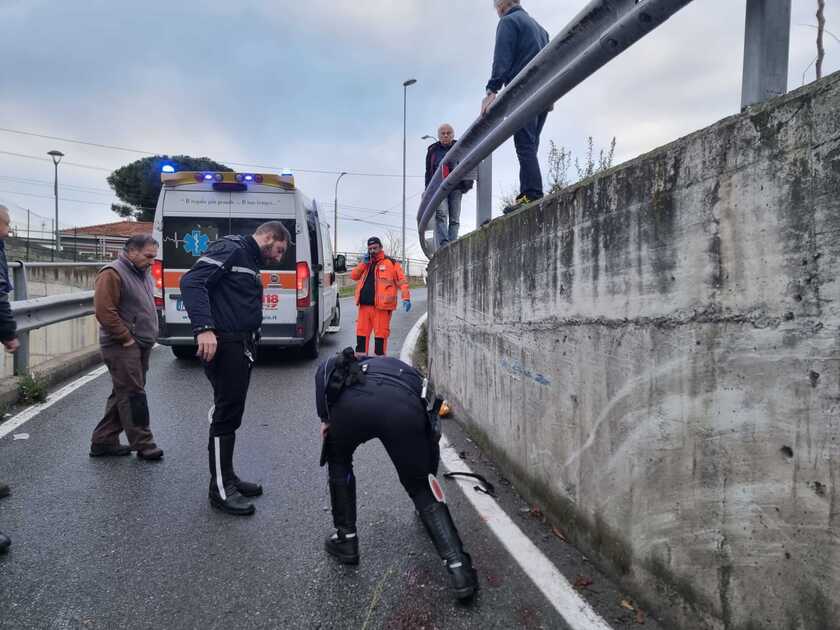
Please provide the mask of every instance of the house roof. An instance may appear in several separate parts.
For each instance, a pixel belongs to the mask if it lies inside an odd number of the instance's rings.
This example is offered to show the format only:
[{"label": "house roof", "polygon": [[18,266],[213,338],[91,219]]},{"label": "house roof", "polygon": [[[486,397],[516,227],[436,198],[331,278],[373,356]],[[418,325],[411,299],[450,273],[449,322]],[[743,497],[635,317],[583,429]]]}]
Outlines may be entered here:
[{"label": "house roof", "polygon": [[143,234],[151,234],[153,229],[153,222],[125,221],[119,222],[67,229],[61,231],[61,235],[71,237],[76,235],[85,236],[111,237],[118,238],[129,238],[132,236]]}]

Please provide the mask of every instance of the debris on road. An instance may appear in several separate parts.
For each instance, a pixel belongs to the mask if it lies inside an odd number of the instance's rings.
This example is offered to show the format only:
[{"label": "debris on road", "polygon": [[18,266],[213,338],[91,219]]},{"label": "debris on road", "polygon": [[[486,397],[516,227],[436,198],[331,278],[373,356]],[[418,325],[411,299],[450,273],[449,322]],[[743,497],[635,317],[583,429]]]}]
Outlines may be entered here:
[{"label": "debris on road", "polygon": [[586,576],[578,575],[575,580],[574,587],[576,590],[581,591],[588,589],[589,587],[593,585],[593,581],[590,577]]},{"label": "debris on road", "polygon": [[563,533],[561,530],[556,527],[552,527],[552,532],[556,537],[562,541],[562,542],[567,543],[569,542],[567,538]]}]

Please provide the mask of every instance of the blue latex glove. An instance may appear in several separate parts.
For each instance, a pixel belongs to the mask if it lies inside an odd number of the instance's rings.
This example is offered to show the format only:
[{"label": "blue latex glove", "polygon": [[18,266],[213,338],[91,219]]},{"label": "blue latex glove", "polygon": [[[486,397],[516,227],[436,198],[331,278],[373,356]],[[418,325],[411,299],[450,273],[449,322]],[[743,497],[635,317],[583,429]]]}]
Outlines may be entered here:
[{"label": "blue latex glove", "polygon": [[403,305],[405,312],[409,312],[411,309],[412,305],[410,300],[403,300]]},{"label": "blue latex glove", "polygon": [[370,261],[370,255],[368,252],[363,258],[363,262],[365,263],[369,263]]}]

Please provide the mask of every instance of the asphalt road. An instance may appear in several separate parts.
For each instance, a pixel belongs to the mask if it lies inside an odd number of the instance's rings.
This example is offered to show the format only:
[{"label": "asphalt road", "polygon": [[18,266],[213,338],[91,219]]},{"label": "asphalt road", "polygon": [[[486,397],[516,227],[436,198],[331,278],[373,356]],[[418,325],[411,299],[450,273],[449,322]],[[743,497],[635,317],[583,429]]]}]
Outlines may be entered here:
[{"label": "asphalt road", "polygon": [[[445,482],[453,515],[480,575],[482,588],[472,606],[456,605],[447,592],[447,576],[380,443],[368,443],[357,451],[358,521],[362,560],[358,568],[338,565],[322,551],[322,541],[331,528],[325,470],[318,467],[319,439],[312,384],[316,363],[286,352],[262,356],[253,376],[245,420],[238,435],[236,465],[241,477],[261,482],[266,489],[253,518],[234,518],[211,509],[207,500],[207,415],[211,390],[198,363],[175,360],[166,347],[154,351],[148,389],[154,433],[166,456],[158,464],[133,458],[89,459],[89,439],[111,387],[108,376],[100,377],[69,395],[14,432],[31,434],[28,440],[0,439],[0,478],[12,484],[13,496],[0,501],[0,528],[14,539],[10,553],[0,557],[0,628],[96,628],[208,629],[213,628],[412,629],[569,628],[549,601],[539,592],[450,481]],[[501,490],[500,504],[573,582],[579,574],[594,581],[583,593],[614,628],[637,627],[635,614],[620,606],[622,595],[577,552],[552,534],[455,426],[447,425],[447,434],[474,469],[486,473]],[[425,291],[414,291],[414,311],[394,316],[390,353],[398,357],[404,336],[425,309]],[[343,299],[343,332],[329,337],[322,346],[322,358],[354,343],[354,306]],[[649,617],[645,628],[659,628]]]}]

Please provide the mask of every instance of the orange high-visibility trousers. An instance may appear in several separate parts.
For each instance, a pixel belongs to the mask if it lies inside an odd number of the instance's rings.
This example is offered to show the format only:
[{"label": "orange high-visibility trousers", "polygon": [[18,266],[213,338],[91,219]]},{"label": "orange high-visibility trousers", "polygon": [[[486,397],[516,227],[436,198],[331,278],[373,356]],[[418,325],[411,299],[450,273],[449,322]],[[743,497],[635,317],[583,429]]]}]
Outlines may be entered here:
[{"label": "orange high-visibility trousers", "polygon": [[356,352],[368,354],[370,336],[373,331],[374,343],[374,351],[377,356],[384,356],[387,352],[388,339],[390,335],[390,324],[392,311],[379,309],[369,305],[360,305],[358,309],[357,328],[357,341]]}]

